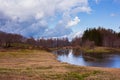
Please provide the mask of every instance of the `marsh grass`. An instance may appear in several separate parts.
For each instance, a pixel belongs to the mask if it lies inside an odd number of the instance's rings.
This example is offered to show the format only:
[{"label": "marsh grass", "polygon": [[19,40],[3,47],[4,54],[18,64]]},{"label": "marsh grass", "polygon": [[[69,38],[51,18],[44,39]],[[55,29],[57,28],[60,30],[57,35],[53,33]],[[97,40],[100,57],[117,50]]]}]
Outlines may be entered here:
[{"label": "marsh grass", "polygon": [[[109,80],[113,79],[114,80],[118,80],[120,79],[119,74],[120,76],[120,70],[118,69],[104,69],[84,67],[77,66],[71,65],[64,63],[60,63],[60,62],[56,60],[56,56],[50,53],[43,50],[33,50],[22,49],[18,50],[11,50],[1,51],[0,54],[0,80]],[[24,62],[21,62],[22,61]]]},{"label": "marsh grass", "polygon": [[114,48],[102,47],[96,47],[91,49],[87,48],[80,48],[86,53],[107,53],[120,52],[120,49],[118,48]]},{"label": "marsh grass", "polygon": [[92,76],[90,75],[95,76],[97,74],[102,73],[99,71],[94,71],[81,74],[82,73],[77,72],[73,72],[59,73],[53,73],[55,72],[49,73],[43,73],[38,70],[43,69],[49,69],[52,67],[45,67],[47,68],[42,67],[44,68],[39,68],[33,69],[33,68],[19,69],[4,68],[0,68],[0,74],[9,75],[20,75],[18,76],[23,75],[29,77],[36,77],[34,76],[39,75],[39,77],[41,77],[45,79],[46,80],[83,80],[87,77]]}]

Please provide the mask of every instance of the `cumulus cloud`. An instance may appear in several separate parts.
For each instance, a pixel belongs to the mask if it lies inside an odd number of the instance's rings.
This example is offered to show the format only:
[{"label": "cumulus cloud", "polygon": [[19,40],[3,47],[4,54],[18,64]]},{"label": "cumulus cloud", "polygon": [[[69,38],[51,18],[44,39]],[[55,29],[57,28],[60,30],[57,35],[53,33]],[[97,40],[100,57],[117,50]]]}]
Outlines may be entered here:
[{"label": "cumulus cloud", "polygon": [[35,38],[41,37],[39,36],[42,35],[48,27],[47,28],[47,24],[46,21],[42,21],[44,20],[40,21],[39,21],[30,25],[30,26],[20,31],[22,35],[28,36],[31,37],[34,35]]},{"label": "cumulus cloud", "polygon": [[29,16],[34,17],[38,16],[40,17],[44,15],[42,14],[49,16],[50,16],[54,15],[56,11],[60,11],[63,12],[67,10],[71,10],[71,8],[76,7],[75,9],[79,7],[84,9],[79,10],[85,12],[86,12],[90,11],[86,9],[83,8],[88,8],[89,7],[88,5],[88,1],[86,0],[70,0],[72,1],[66,0],[0,0],[0,3],[3,3],[1,4],[0,5],[0,10],[2,11],[9,16],[13,18],[14,17],[19,17],[21,19],[25,19],[31,17]]},{"label": "cumulus cloud", "polygon": [[47,38],[52,37],[63,37],[72,33],[72,29],[67,27],[67,23],[68,23],[71,17],[70,16],[68,12],[66,13],[64,13],[62,17],[62,20],[59,21],[54,28],[50,29],[47,29],[43,35],[43,37],[49,37]]},{"label": "cumulus cloud", "polygon": [[[70,29],[66,29],[66,25],[70,20],[69,26],[71,26],[76,24],[80,21],[79,18],[76,17],[75,19],[71,21],[71,15],[81,12],[89,13],[91,12],[91,8],[89,6],[88,0],[0,0],[0,13],[3,13],[1,14],[0,15],[0,30],[8,32],[17,33],[19,33],[26,36],[42,36],[46,34],[51,34],[48,32],[55,33],[48,36],[53,36],[55,34],[56,34],[55,36],[61,36],[65,34],[69,34],[72,30],[69,28]],[[50,18],[55,18],[56,21],[56,15],[58,19],[58,17],[66,15],[67,12],[68,16],[59,20],[58,21],[56,26],[51,30],[49,26],[51,23],[50,22]],[[59,22],[62,21],[62,26],[56,27],[59,25],[57,24],[61,25]],[[62,31],[58,33],[58,32],[54,30],[58,30]],[[58,13],[61,16],[57,16]],[[64,34],[61,34],[61,32],[64,32]],[[1,16],[4,15],[4,17]]]},{"label": "cumulus cloud", "polygon": [[63,36],[68,35],[72,33],[72,29],[68,28],[65,28],[65,27],[61,25],[62,26],[56,26],[56,27],[52,29],[48,29],[44,34],[44,35],[41,36],[44,37],[49,38],[52,37],[65,37]]},{"label": "cumulus cloud", "polygon": [[80,19],[76,16],[74,19],[69,22],[68,21],[67,27],[69,27],[77,25],[80,21]]}]

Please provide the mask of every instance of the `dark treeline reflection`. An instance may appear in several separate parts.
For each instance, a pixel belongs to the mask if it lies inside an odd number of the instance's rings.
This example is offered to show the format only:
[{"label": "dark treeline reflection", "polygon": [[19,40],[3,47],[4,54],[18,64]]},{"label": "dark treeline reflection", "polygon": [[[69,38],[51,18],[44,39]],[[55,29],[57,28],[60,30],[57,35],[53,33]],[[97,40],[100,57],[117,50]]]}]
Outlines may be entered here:
[{"label": "dark treeline reflection", "polygon": [[68,55],[70,52],[70,50],[68,49],[61,50],[63,49],[54,51],[55,54],[60,55],[64,55],[68,56]]},{"label": "dark treeline reflection", "polygon": [[81,50],[76,48],[77,49],[72,49],[72,52],[75,57],[78,57],[82,55],[82,51]]},{"label": "dark treeline reflection", "polygon": [[104,59],[105,60],[107,56],[105,53],[97,53],[99,54],[95,53],[82,53],[83,59],[86,61],[90,61],[103,60]]}]

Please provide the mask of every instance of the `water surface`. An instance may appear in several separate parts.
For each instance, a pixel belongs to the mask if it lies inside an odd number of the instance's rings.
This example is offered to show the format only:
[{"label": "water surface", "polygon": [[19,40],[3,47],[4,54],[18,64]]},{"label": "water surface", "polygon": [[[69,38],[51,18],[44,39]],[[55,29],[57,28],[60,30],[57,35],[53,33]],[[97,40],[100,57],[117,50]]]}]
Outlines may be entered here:
[{"label": "water surface", "polygon": [[82,53],[81,51],[73,50],[59,50],[54,52],[58,55],[58,58],[57,59],[62,62],[66,62],[71,64],[83,66],[88,66],[101,67],[105,67],[116,68],[120,68],[120,53],[109,53],[111,54],[107,53]]}]

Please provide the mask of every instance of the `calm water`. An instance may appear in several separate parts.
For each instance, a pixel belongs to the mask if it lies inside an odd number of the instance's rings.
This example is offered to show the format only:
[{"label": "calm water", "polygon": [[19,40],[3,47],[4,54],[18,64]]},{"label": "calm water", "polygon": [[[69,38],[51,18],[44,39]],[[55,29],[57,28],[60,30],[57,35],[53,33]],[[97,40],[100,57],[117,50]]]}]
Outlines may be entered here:
[{"label": "calm water", "polygon": [[103,67],[107,67],[116,68],[120,68],[120,53],[112,53],[108,54],[102,53],[98,54],[92,53],[88,54],[87,52],[87,54],[80,52],[82,51],[74,50],[57,50],[59,51],[55,51],[55,54],[59,55],[58,56],[58,58],[57,59],[62,62],[66,62],[71,64],[83,66],[88,66]]}]

